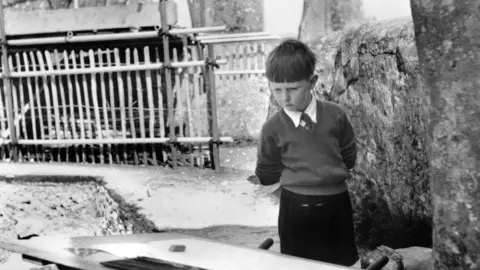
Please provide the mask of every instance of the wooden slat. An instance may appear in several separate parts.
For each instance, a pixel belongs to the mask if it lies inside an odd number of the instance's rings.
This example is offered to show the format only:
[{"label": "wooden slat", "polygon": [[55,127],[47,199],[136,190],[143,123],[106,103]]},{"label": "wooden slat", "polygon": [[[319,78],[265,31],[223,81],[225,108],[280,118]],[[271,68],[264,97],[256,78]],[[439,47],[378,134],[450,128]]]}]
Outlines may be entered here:
[{"label": "wooden slat", "polygon": [[[175,125],[174,102],[174,98],[172,85],[171,70],[167,68],[165,71],[165,80],[167,96],[168,114],[169,138],[173,140],[177,137],[175,133]],[[170,45],[169,40],[169,35],[162,35],[164,63],[168,66],[171,62],[170,52],[169,45]],[[177,166],[177,149],[175,145],[171,143],[172,166],[175,170]]]},{"label": "wooden slat", "polygon": [[265,43],[262,43],[260,49],[261,47],[261,57],[260,55],[261,62],[260,60],[261,64],[261,68],[264,69],[267,67],[265,66],[268,53],[267,50],[266,52],[267,47]]},{"label": "wooden slat", "polygon": [[[62,132],[61,129],[61,123],[59,109],[58,97],[58,93],[55,81],[56,80],[56,76],[50,76],[50,83],[52,92],[52,96],[54,115],[56,139],[61,139]],[[47,51],[45,51],[45,57],[48,69],[50,71],[54,70],[53,68],[52,59],[50,53]],[[61,161],[60,153],[61,152],[57,151],[57,161]],[[55,139],[55,138],[51,138],[51,139]]]},{"label": "wooden slat", "polygon": [[[112,72],[108,72],[108,85],[110,100],[111,115],[112,125],[112,130],[115,137],[116,139],[118,136],[117,121],[116,108],[117,110],[116,104],[115,93],[118,92],[114,87],[113,78]],[[112,51],[109,49],[106,50],[107,58],[107,66],[112,66],[112,61],[111,57]],[[112,147],[115,149],[115,159],[117,164],[120,164],[120,158],[118,149],[121,147],[115,146]]]},{"label": "wooden slat", "polygon": [[[18,78],[19,87],[20,105],[21,109],[19,121],[21,121],[21,125],[24,136],[26,136],[27,132],[25,120],[26,120],[26,115],[30,108],[30,104],[26,102],[24,95],[24,89],[23,85],[24,79],[20,78],[19,80]],[[20,54],[16,52],[15,57],[17,69],[19,71],[21,71],[21,66],[25,66],[21,61]],[[27,148],[26,152],[28,160],[32,159],[31,158],[29,149]],[[23,155],[19,157],[23,160]]]},{"label": "wooden slat", "polygon": [[[122,138],[126,138],[127,134],[127,128],[126,109],[125,100],[124,85],[122,75],[120,72],[116,72],[117,78],[118,92],[120,104],[121,123],[122,133]],[[118,67],[121,64],[120,59],[120,55],[119,50],[115,47],[114,52],[115,63]],[[127,162],[128,159],[127,154],[124,150],[123,152],[124,162]]]},{"label": "wooden slat", "polygon": [[[97,82],[96,78],[98,74],[93,73],[95,74],[91,74],[91,87],[92,99],[94,110],[95,127],[94,130],[93,135],[92,133],[93,138],[97,137],[101,140],[103,136],[102,133],[103,128],[102,128],[100,112],[97,89]],[[91,48],[88,52],[90,65],[92,67],[96,66],[94,51]],[[104,150],[103,145],[100,145],[100,163],[103,164],[105,163],[104,158]]]},{"label": "wooden slat", "polygon": [[[163,104],[162,83],[162,79],[160,75],[160,71],[156,71],[157,84],[158,102],[158,106],[159,106],[158,110],[158,114],[160,125],[160,137],[165,137],[165,131],[164,110]],[[159,54],[158,48],[155,48],[155,53],[156,63],[157,63],[161,62]]]},{"label": "wooden slat", "polygon": [[[13,123],[14,127],[9,127],[9,129],[14,128],[17,135],[18,137],[20,134],[20,118],[19,107],[22,107],[19,105],[18,96],[18,90],[14,83],[14,81],[12,81],[11,86],[12,95],[13,107],[13,119],[14,119]],[[13,64],[13,57],[9,55],[8,60],[8,64],[10,68],[11,72],[15,70]],[[23,153],[19,152],[18,155],[20,162],[22,158]]]},{"label": "wooden slat", "polygon": [[[147,94],[149,114],[149,136],[150,138],[154,138],[155,134],[155,111],[153,94],[152,83],[152,72],[154,71],[146,71],[145,74],[145,78]],[[144,55],[144,62],[147,64],[151,62],[150,59],[150,50],[149,46],[145,46],[143,51]],[[155,150],[155,148],[152,144],[151,149],[153,164],[157,166],[157,160]]]},{"label": "wooden slat", "polygon": [[[37,104],[38,116],[38,120],[40,128],[40,137],[42,140],[46,137],[44,136],[45,130],[43,116],[44,115],[42,111],[42,102],[41,95],[45,90],[45,88],[40,85],[38,76],[34,78],[36,92],[35,90],[35,99]],[[33,71],[37,70],[37,68],[36,59],[34,54],[31,50],[29,54],[32,64],[32,69]],[[41,150],[42,161],[45,161],[45,152]]]},{"label": "wooden slat", "polygon": [[[232,60],[230,64],[230,70],[237,70],[241,69],[239,67],[241,59],[239,56],[240,50],[240,48],[238,44],[235,44],[235,45],[233,48]],[[237,81],[238,76],[235,73],[232,77],[233,82]]]},{"label": "wooden slat", "polygon": [[[5,115],[5,110],[3,98],[3,92],[5,91],[0,91],[0,160],[4,160],[6,158],[5,153],[6,155],[6,150],[8,146],[5,145],[4,138],[4,133],[6,136],[5,128],[6,130],[6,125],[5,120],[6,122]],[[3,88],[3,83],[2,86]]]},{"label": "wooden slat", "polygon": [[[249,70],[253,69],[252,68],[252,58],[253,56],[251,48],[252,45],[250,44],[246,44],[245,47],[246,64],[246,68]],[[251,74],[247,74],[246,78],[251,78]]]},{"label": "wooden slat", "polygon": [[[259,55],[259,45],[257,42],[255,45],[254,43],[253,56],[253,70],[259,70],[259,60],[260,62]],[[258,78],[262,78],[261,77],[262,74],[256,74],[257,79]]]},{"label": "wooden slat", "polygon": [[[51,107],[50,92],[49,87],[47,83],[47,78],[42,78],[42,85],[44,90],[45,104],[46,109],[47,113],[47,129],[48,127],[47,134],[50,139],[51,139],[51,137],[50,132],[51,134],[53,128],[52,125],[52,116]],[[37,58],[39,62],[39,68],[41,71],[45,71],[45,67],[43,59],[43,56],[40,51],[37,51]]]},{"label": "wooden slat", "polygon": [[[191,76],[190,75],[191,69],[187,68],[183,73],[181,78],[182,86],[185,90],[186,102],[187,120],[187,129],[186,136],[188,137],[192,136],[192,108],[191,104],[190,83]],[[183,49],[183,53],[184,61],[188,61],[189,59],[187,39],[184,35],[182,38]],[[193,168],[194,164],[193,145],[191,144],[189,145],[190,155],[190,160],[189,165]]]},{"label": "wooden slat", "polygon": [[[101,92],[102,108],[104,125],[100,128],[99,133],[102,133],[103,130],[105,130],[107,135],[106,136],[107,138],[111,138],[110,134],[110,130],[108,112],[107,98],[106,93],[106,89],[105,78],[106,74],[101,73],[100,72],[99,77]],[[98,60],[98,66],[102,67],[103,65],[103,56],[104,52],[98,48],[97,52]],[[107,144],[108,150],[108,156],[109,164],[113,164],[112,157],[112,151],[111,144]],[[103,137],[103,133],[101,136]]]},{"label": "wooden slat", "polygon": [[[196,67],[192,67],[192,91],[193,109],[195,112],[195,117],[193,123],[193,136],[201,136],[200,128],[199,127],[200,123],[199,119],[202,119],[203,113],[200,108],[200,89],[199,85],[200,77],[198,74],[200,72],[200,68]],[[198,53],[196,47],[191,47],[191,57],[193,61],[198,60]],[[200,166],[200,158],[196,152],[192,161],[193,165]],[[199,145],[195,145],[194,148],[197,146]]]},{"label": "wooden slat", "polygon": [[[200,100],[201,92],[200,81],[201,79],[198,73],[202,70],[198,67],[194,67],[193,82],[193,96],[194,104],[196,115],[196,121],[194,122],[194,126],[196,131],[195,136],[201,136],[202,134],[200,127],[200,120],[205,116],[201,107],[200,106]],[[195,159],[197,166],[201,167],[203,163],[203,158],[202,160],[201,154],[197,153],[197,155]],[[192,60],[198,60],[198,52],[197,48],[192,48]],[[201,143],[195,146],[201,149]]]},{"label": "wooden slat", "polygon": [[[27,78],[26,80],[26,84],[28,92],[30,108],[30,113],[33,137],[34,140],[38,139],[37,134],[37,120],[35,116],[35,98],[33,92],[32,82],[33,78]],[[27,52],[23,52],[22,54],[23,60],[25,67],[25,71],[29,71],[30,69],[30,65],[28,57]],[[35,159],[38,159],[38,148],[35,147]],[[36,91],[39,91],[39,88],[35,88]]]},{"label": "wooden slat", "polygon": [[[135,115],[134,117],[133,106],[133,88],[132,83],[131,72],[127,72],[127,78],[126,76],[127,84],[128,106],[129,112],[130,126],[131,134],[132,138],[136,138]],[[126,65],[132,64],[131,63],[131,53],[129,48],[128,47],[125,51],[125,57]],[[136,149],[134,149],[134,164],[137,165],[139,164],[138,157]]]},{"label": "wooden slat", "polygon": [[[142,73],[139,71],[135,71],[137,72],[134,72],[135,79],[135,83],[137,95],[137,100],[139,116],[140,132],[140,138],[146,138],[145,129],[144,105],[143,102],[143,92],[141,79]],[[144,145],[139,146],[141,147],[143,154],[143,161],[145,165],[148,164],[148,155]],[[138,53],[138,50],[134,47],[133,52],[134,64],[140,64]]]},{"label": "wooden slat", "polygon": [[[74,75],[74,80],[75,86],[78,105],[79,116],[79,120],[78,120],[80,127],[80,139],[85,139],[86,137],[84,111],[82,97],[82,89],[80,86],[79,79],[79,75]],[[72,62],[73,62],[72,68],[75,69],[77,68],[76,54],[73,50],[71,53]],[[84,147],[79,147],[81,148],[82,162],[86,163],[86,156]]]},{"label": "wooden slat", "polygon": [[[86,75],[84,73],[82,76],[82,86],[84,97],[85,106],[86,112],[86,119],[88,131],[88,138],[93,139],[94,137],[94,131],[92,127],[92,119],[91,115],[90,98],[88,84]],[[80,68],[85,68],[85,59],[87,55],[82,49],[80,52]],[[91,152],[92,163],[95,163],[95,156],[92,147]]]},{"label": "wooden slat", "polygon": [[[175,120],[178,114],[179,120],[178,124],[179,128],[179,137],[184,137],[184,117],[183,96],[183,88],[180,80],[179,71],[178,69],[174,69],[174,94],[176,94],[177,104],[176,103],[176,108],[174,108],[174,118]],[[176,48],[174,48],[173,51],[173,60],[174,62],[178,62],[178,52]],[[181,154],[181,159],[184,166],[186,163],[185,156]]]},{"label": "wooden slat", "polygon": [[[74,132],[70,132],[69,124],[70,122],[69,120],[71,117],[68,112],[68,106],[63,83],[64,76],[58,76],[58,87],[60,95],[61,104],[62,112],[62,117],[61,117],[63,125],[64,135],[65,138],[71,138],[73,133]],[[59,54],[58,50],[54,49],[54,59],[56,64],[55,67],[57,69],[62,69],[62,64],[63,62],[65,66],[65,61],[66,59],[62,57],[64,56]],[[69,154],[67,150],[66,155],[66,159],[69,160]]]},{"label": "wooden slat", "polygon": [[[6,91],[0,91],[0,132],[0,139],[4,139],[2,138],[6,137],[6,130],[7,126],[6,121],[7,121],[6,114],[6,103],[4,103],[4,92]],[[2,85],[3,88],[2,89],[5,87]]]},{"label": "wooden slat", "polygon": [[[70,115],[69,119],[70,123],[71,131],[73,139],[78,139],[77,129],[76,120],[75,122],[76,117],[74,107],[74,92],[72,83],[70,75],[66,76],[68,92],[69,107]],[[70,67],[70,63],[68,55],[68,53],[65,49],[63,52],[63,56],[64,66],[67,71]],[[79,158],[77,150],[78,149],[76,145],[74,146],[75,154],[75,159],[77,163],[79,162]]]}]

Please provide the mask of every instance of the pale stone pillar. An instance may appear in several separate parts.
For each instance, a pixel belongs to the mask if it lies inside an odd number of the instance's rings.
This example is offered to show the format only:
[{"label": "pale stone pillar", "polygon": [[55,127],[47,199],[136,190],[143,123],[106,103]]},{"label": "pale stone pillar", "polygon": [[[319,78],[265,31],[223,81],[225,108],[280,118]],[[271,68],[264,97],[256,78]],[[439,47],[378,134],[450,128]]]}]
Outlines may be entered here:
[{"label": "pale stone pillar", "polygon": [[433,251],[435,259],[435,269],[480,269],[480,22],[480,0],[411,0],[412,12],[417,46],[421,69],[431,100],[430,120],[431,119],[429,134],[431,139],[430,167],[434,212]]}]

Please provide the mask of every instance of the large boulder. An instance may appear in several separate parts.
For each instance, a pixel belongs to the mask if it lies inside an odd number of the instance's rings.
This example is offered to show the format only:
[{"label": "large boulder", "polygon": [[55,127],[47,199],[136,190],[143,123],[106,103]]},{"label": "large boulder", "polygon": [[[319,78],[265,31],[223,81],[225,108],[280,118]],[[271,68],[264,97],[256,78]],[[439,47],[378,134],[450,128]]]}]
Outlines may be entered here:
[{"label": "large boulder", "polygon": [[340,104],[347,112],[355,128],[358,139],[358,161],[349,184],[354,206],[358,245],[370,249],[382,244],[394,248],[402,248],[412,246],[430,246],[432,214],[431,197],[429,182],[427,150],[428,95],[420,80],[417,54],[414,37],[413,24],[411,18],[402,18],[358,27],[318,40],[312,45],[319,57],[318,73],[320,77],[316,90],[317,98],[330,100]]}]

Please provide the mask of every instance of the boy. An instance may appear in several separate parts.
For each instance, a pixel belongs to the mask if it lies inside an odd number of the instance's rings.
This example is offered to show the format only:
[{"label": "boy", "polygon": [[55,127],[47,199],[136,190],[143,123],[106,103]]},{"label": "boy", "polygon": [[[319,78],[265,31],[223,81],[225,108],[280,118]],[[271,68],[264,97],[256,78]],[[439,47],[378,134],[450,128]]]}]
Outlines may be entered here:
[{"label": "boy", "polygon": [[278,103],[282,109],[269,118],[263,126],[260,137],[255,174],[264,189],[273,190],[280,198],[280,206],[278,224],[281,249],[281,253],[299,257],[347,266],[353,265],[358,259],[358,255],[355,242],[351,203],[345,182],[356,162],[356,140],[353,128],[346,114],[338,104],[316,100],[311,93],[318,79],[314,73],[317,56],[303,43],[293,39],[286,39],[270,53],[266,63],[266,73],[269,83],[269,87]]}]

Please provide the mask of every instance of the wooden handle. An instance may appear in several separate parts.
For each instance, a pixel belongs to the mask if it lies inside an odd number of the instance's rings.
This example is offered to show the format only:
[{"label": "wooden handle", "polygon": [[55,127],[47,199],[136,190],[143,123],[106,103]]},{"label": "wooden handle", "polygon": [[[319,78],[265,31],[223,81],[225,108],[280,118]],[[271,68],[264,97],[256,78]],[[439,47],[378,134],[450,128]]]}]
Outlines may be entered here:
[{"label": "wooden handle", "polygon": [[273,239],[269,238],[266,239],[266,240],[262,242],[258,248],[266,250],[268,250],[274,243]]},{"label": "wooden handle", "polygon": [[380,270],[389,262],[389,258],[386,256],[382,256],[380,259],[373,263],[368,267],[367,266],[367,270]]}]

